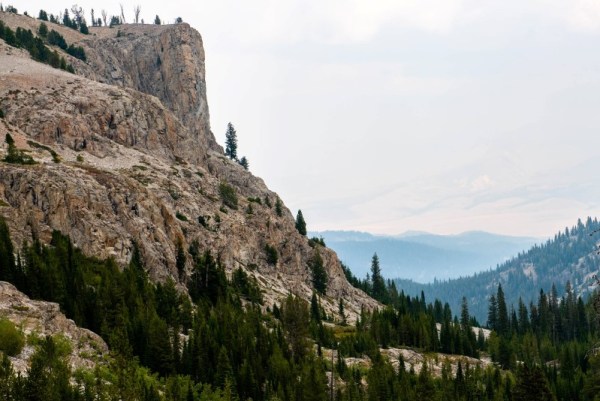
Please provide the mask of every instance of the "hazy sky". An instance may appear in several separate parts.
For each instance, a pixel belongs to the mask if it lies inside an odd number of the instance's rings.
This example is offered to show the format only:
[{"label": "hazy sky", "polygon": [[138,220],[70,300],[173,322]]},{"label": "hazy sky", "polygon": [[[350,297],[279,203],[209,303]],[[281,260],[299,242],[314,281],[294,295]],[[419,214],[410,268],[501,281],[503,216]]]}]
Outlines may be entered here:
[{"label": "hazy sky", "polygon": [[[467,230],[484,230],[507,234],[547,236],[587,215],[600,216],[600,0],[537,0],[470,1],[450,0],[341,1],[273,0],[233,1],[123,1],[127,18],[132,19],[134,4],[142,4],[142,18],[151,22],[156,14],[169,23],[179,16],[202,33],[206,52],[208,97],[213,133],[223,144],[226,125],[230,120],[238,130],[239,154],[248,156],[251,170],[276,191],[294,212],[302,208],[309,230],[348,229],[394,234],[409,230],[455,233]],[[53,13],[72,5],[72,1],[53,8],[57,1],[23,0],[4,2],[36,16],[40,8]],[[91,7],[117,15],[120,1],[85,1],[78,1],[88,16]]]}]

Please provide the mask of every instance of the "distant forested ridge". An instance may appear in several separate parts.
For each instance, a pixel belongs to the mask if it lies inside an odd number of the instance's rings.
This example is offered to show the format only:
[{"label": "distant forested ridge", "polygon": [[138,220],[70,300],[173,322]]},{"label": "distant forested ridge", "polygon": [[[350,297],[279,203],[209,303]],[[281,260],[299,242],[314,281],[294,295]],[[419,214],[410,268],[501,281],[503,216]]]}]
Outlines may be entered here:
[{"label": "distant forested ridge", "polygon": [[557,234],[551,239],[540,245],[535,245],[529,250],[496,267],[496,269],[461,278],[444,281],[436,281],[430,284],[420,284],[410,280],[395,279],[397,289],[416,295],[423,291],[429,299],[438,298],[448,303],[456,311],[463,296],[467,298],[473,315],[481,322],[486,322],[488,299],[499,283],[503,286],[507,304],[516,308],[520,297],[526,305],[538,298],[541,288],[548,294],[553,288],[562,295],[568,282],[575,294],[587,297],[597,284],[592,276],[600,270],[600,258],[597,252],[597,245],[600,241],[600,224],[597,219],[588,218],[585,223],[579,220],[576,225]]},{"label": "distant forested ridge", "polygon": [[422,283],[432,282],[436,279],[451,279],[469,275],[491,268],[535,244],[539,239],[527,237],[515,237],[475,231],[452,235],[440,235],[418,232],[411,232],[396,236],[373,235],[363,232],[341,231],[310,232],[310,236],[322,237],[330,248],[336,251],[341,261],[352,269],[353,273],[360,277],[368,273],[370,258],[375,252],[379,255],[382,269],[387,277],[396,277],[413,280]]}]

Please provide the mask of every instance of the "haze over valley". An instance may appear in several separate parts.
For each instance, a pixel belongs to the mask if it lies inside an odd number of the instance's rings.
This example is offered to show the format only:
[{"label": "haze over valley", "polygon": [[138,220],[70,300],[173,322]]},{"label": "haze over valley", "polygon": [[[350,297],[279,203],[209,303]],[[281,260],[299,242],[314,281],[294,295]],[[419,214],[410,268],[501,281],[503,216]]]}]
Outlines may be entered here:
[{"label": "haze over valley", "polygon": [[375,252],[379,257],[384,275],[389,278],[399,278],[408,279],[421,283],[429,283],[435,279],[442,280],[470,275],[493,268],[543,240],[534,238],[505,236],[482,232],[469,232],[456,235],[437,235],[421,232],[408,232],[397,236],[375,235],[361,232],[341,231],[310,232],[309,236],[323,237],[327,245],[336,251],[341,260],[359,277],[364,277],[369,271],[372,257]]}]

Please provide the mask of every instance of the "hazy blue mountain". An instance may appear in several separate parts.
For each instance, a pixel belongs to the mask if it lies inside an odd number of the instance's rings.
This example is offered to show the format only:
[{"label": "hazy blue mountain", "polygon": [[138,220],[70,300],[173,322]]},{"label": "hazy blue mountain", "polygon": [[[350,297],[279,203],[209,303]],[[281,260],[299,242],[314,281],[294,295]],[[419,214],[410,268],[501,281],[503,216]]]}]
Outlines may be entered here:
[{"label": "hazy blue mountain", "polygon": [[498,235],[485,232],[468,232],[456,235],[436,235],[423,232],[409,232],[395,236],[382,236],[356,231],[324,231],[309,233],[310,236],[322,236],[329,247],[335,250],[342,261],[349,267],[357,277],[364,277],[369,270],[372,256],[376,252],[379,256],[382,272],[385,277],[396,277],[413,280],[423,283],[431,282],[436,278],[440,280],[464,276],[493,268],[536,243],[540,239]]},{"label": "hazy blue mountain", "polygon": [[467,297],[471,313],[483,324],[486,322],[489,296],[497,291],[498,284],[502,284],[508,306],[512,305],[516,308],[520,296],[527,306],[533,300],[537,299],[542,288],[547,295],[551,292],[554,284],[558,297],[562,296],[569,281],[574,292],[585,297],[597,286],[593,274],[599,274],[600,266],[600,257],[597,252],[600,235],[600,223],[595,219],[588,218],[585,224],[580,221],[573,227],[557,234],[551,239],[539,245],[535,245],[526,252],[522,252],[494,269],[478,273],[470,276],[427,284],[422,284],[413,280],[395,279],[396,287],[408,294],[417,295],[424,291],[426,298],[432,300],[436,298],[449,303],[454,313],[458,313],[462,297]]}]

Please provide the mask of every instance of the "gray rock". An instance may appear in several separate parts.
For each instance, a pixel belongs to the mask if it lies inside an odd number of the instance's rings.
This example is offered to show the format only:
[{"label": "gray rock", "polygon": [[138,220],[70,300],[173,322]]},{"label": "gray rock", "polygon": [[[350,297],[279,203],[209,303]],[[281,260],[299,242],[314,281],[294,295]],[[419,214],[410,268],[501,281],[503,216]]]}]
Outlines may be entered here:
[{"label": "gray rock", "polygon": [[[69,42],[84,45],[89,63],[69,58],[79,75],[73,75],[30,60],[27,55],[0,43],[0,105],[6,116],[0,123],[0,139],[8,132],[14,137],[18,147],[27,150],[39,163],[33,166],[22,166],[0,163],[0,203],[0,214],[6,217],[16,246],[36,236],[46,243],[55,229],[67,234],[86,254],[113,258],[123,266],[130,260],[134,240],[139,245],[146,268],[153,279],[161,281],[173,276],[184,292],[186,279],[191,271],[190,256],[183,276],[179,277],[175,267],[176,244],[181,243],[186,250],[193,241],[220,257],[229,273],[240,266],[256,277],[265,293],[266,306],[278,303],[291,292],[309,300],[312,294],[309,263],[315,251],[296,230],[292,213],[286,207],[281,217],[264,204],[267,197],[274,205],[277,197],[262,180],[226,158],[210,130],[204,70],[204,54],[200,35],[186,24],[164,26],[146,25],[125,25],[118,28],[90,28],[92,35],[86,36],[60,26],[54,26]],[[329,276],[327,294],[321,301],[328,313],[336,317],[338,301],[343,297],[349,322],[354,321],[363,306],[369,310],[378,306],[377,302],[348,284],[334,251],[322,247],[320,252]],[[226,207],[220,199],[219,186],[223,181],[232,186],[239,197],[237,210]],[[29,18],[0,13],[8,26],[31,23]],[[279,257],[276,266],[268,264],[264,249],[266,244],[276,247]],[[38,145],[47,146],[62,160],[55,164],[50,152]],[[262,204],[251,202],[248,198],[261,198]]]}]

